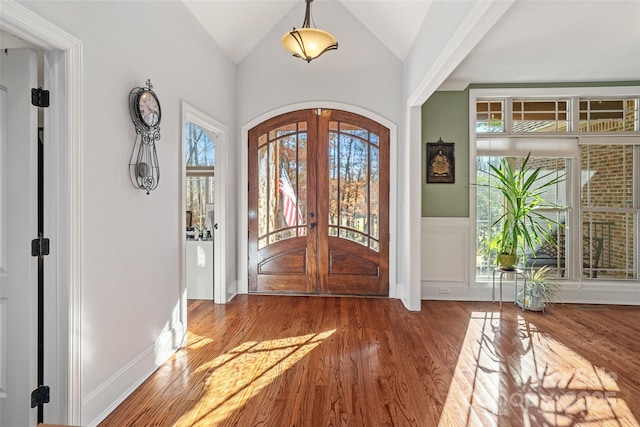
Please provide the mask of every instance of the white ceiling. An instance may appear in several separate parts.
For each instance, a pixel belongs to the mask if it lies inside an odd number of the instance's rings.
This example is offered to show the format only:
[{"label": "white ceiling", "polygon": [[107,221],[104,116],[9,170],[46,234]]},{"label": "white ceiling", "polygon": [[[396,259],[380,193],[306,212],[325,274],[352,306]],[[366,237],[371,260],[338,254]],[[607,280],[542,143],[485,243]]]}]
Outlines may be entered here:
[{"label": "white ceiling", "polygon": [[[472,83],[567,82],[640,80],[640,0],[516,0],[498,22],[452,72],[441,87],[448,89],[461,89]],[[304,16],[304,0],[182,0],[215,41],[235,63],[239,62],[297,6],[300,14],[290,26],[300,27]],[[458,28],[464,20],[443,12],[446,8],[432,6],[433,2],[461,2],[470,0],[316,0],[312,5],[312,12],[328,1],[338,1],[377,38],[403,62],[406,58],[419,31],[426,32],[433,31],[435,39],[439,35],[429,28],[420,28],[428,15],[430,22],[445,22],[450,28]],[[322,22],[316,22],[317,27],[322,28]]]}]

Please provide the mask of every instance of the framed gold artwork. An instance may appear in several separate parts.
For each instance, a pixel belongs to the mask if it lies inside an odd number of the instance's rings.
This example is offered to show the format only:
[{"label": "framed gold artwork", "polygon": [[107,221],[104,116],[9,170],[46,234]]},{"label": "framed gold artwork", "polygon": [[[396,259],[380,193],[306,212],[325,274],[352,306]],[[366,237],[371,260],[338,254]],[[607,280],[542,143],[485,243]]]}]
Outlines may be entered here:
[{"label": "framed gold artwork", "polygon": [[455,183],[455,166],[454,143],[450,142],[444,142],[440,139],[434,143],[427,142],[426,155],[426,183]]}]

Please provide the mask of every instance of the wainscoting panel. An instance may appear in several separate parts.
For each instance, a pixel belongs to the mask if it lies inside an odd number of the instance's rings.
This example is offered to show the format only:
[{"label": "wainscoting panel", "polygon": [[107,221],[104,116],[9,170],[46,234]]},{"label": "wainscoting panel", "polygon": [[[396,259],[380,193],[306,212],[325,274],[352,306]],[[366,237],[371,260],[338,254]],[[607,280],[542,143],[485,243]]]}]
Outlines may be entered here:
[{"label": "wainscoting panel", "polygon": [[439,286],[444,283],[448,283],[452,285],[468,287],[470,250],[469,243],[469,218],[422,218],[421,228],[421,279],[424,285]]},{"label": "wainscoting panel", "polygon": [[[421,300],[492,301],[492,283],[491,278],[476,282],[474,261],[473,256],[475,249],[470,239],[473,223],[467,218],[421,218]],[[561,288],[556,298],[556,303],[591,304],[617,304],[640,305],[640,281],[605,281],[588,279],[581,282],[560,281]],[[509,278],[503,286],[503,301],[513,303],[514,297],[513,282]]]}]

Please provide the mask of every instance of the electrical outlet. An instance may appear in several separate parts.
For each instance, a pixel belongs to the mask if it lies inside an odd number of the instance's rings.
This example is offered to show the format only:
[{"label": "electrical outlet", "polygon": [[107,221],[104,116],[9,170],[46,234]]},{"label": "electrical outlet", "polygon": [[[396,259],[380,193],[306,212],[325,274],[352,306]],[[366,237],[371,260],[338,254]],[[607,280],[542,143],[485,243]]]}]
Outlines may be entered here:
[{"label": "electrical outlet", "polygon": [[448,294],[450,293],[450,289],[448,288],[442,287],[444,288],[440,288],[439,291],[440,294]]}]

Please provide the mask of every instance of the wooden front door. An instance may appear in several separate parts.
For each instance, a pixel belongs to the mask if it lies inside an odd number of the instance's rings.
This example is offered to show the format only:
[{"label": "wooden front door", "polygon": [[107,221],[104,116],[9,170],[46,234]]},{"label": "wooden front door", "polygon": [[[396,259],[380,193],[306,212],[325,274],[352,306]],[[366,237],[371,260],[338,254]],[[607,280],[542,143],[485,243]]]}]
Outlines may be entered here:
[{"label": "wooden front door", "polygon": [[343,110],[299,110],[273,118],[249,130],[249,292],[362,295],[388,295],[389,229],[389,130],[367,118]]}]

